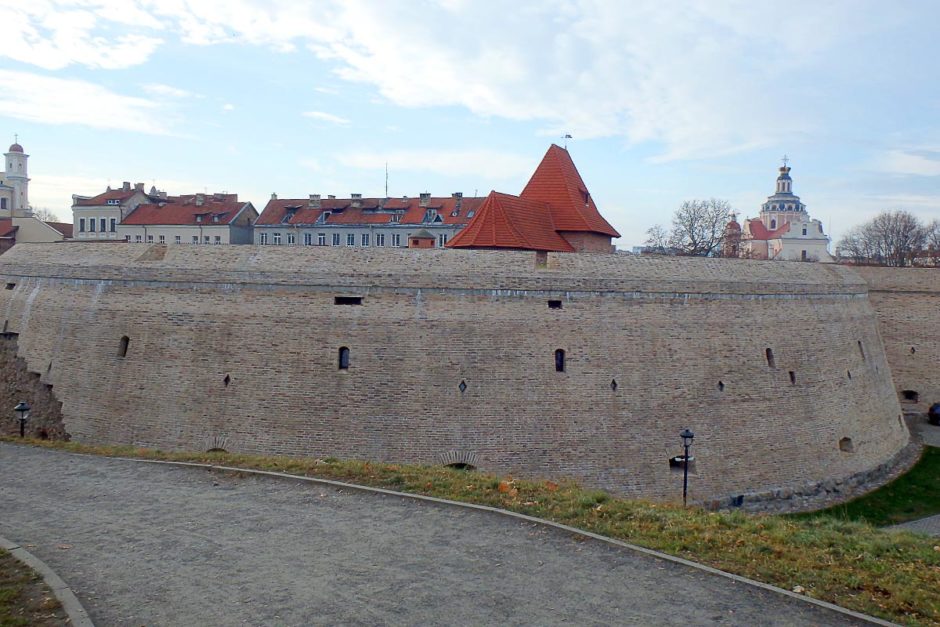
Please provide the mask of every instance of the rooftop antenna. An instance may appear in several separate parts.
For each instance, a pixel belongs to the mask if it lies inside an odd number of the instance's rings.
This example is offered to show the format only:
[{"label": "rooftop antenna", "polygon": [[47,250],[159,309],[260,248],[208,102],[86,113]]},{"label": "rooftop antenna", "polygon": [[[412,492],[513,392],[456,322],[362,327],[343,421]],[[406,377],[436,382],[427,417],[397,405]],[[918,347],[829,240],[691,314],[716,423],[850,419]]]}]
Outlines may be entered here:
[{"label": "rooftop antenna", "polygon": [[564,144],[563,148],[567,150],[567,141],[568,139],[572,139],[572,135],[567,133],[562,136],[563,142],[564,140]]}]

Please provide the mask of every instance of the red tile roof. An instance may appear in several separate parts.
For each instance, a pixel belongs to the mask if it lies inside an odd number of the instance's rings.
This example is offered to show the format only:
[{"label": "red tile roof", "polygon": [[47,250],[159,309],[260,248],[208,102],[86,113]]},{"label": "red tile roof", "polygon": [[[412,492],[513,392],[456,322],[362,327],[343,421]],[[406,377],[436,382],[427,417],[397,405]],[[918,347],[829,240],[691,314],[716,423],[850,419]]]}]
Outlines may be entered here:
[{"label": "red tile roof", "polygon": [[470,220],[469,212],[478,210],[485,199],[477,197],[431,197],[422,202],[421,198],[401,198],[321,199],[319,208],[311,207],[309,199],[270,199],[256,222],[255,226],[276,225],[314,225],[324,212],[331,213],[322,224],[330,225],[387,224],[435,224],[424,220],[429,210],[434,210],[442,220],[436,224],[453,225],[466,225]]},{"label": "red tile roof", "polygon": [[75,201],[75,206],[92,206],[105,205],[110,200],[118,200],[123,203],[137,193],[145,193],[132,188],[129,192],[122,189],[110,190],[89,198],[80,198]]},{"label": "red tile roof", "polygon": [[203,204],[197,204],[196,195],[183,195],[171,202],[149,203],[140,205],[121,222],[122,225],[205,225],[210,226],[214,224],[225,225],[230,223],[248,203],[237,200],[237,194],[226,194],[219,199],[214,195],[206,195]]},{"label": "red tile roof", "polygon": [[555,226],[558,231],[570,231],[593,232],[616,237],[621,236],[600,214],[567,150],[553,143],[520,195],[521,198],[545,202],[550,208]]},{"label": "red tile roof", "polygon": [[51,222],[46,222],[46,224],[50,226],[67,238],[73,238],[73,225],[69,223]]},{"label": "red tile roof", "polygon": [[749,229],[751,239],[758,240],[768,240],[777,238],[790,231],[790,223],[788,222],[774,230],[768,230],[760,219],[749,219],[747,222]]},{"label": "red tile roof", "polygon": [[478,213],[464,229],[458,233],[447,243],[447,247],[502,248],[565,252],[574,252],[573,248],[564,238],[559,235],[552,220],[552,215],[546,203],[492,191]]},{"label": "red tile roof", "polygon": [[0,237],[13,237],[17,231],[18,227],[13,225],[11,218],[0,218]]}]

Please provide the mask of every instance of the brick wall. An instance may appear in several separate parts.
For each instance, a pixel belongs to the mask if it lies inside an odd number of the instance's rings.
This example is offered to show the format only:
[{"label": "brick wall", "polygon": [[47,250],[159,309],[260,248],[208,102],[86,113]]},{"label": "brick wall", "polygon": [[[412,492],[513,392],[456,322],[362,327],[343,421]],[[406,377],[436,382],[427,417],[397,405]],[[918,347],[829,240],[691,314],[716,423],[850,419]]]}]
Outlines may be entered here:
[{"label": "brick wall", "polygon": [[27,436],[48,439],[68,439],[62,424],[61,405],[53,394],[51,386],[41,380],[41,372],[29,372],[24,359],[17,357],[17,334],[5,332],[0,334],[0,394],[0,435],[19,435],[19,423],[15,418],[14,407],[21,401],[27,401],[31,407],[30,416],[25,429]]},{"label": "brick wall", "polygon": [[[173,448],[209,448],[222,442],[229,451],[355,458],[435,464],[442,456],[473,455],[482,469],[524,476],[570,477],[632,497],[675,498],[681,494],[681,474],[669,470],[668,457],[681,453],[678,433],[687,426],[696,432],[692,498],[706,500],[779,487],[804,485],[863,472],[890,459],[909,441],[864,281],[847,268],[814,264],[711,259],[645,258],[609,254],[549,255],[546,267],[537,268],[533,252],[243,247],[169,247],[158,256],[147,245],[18,246],[0,259],[0,281],[14,286],[0,292],[0,310],[31,370],[55,364],[46,378],[62,401],[66,428],[78,440]],[[349,370],[337,369],[339,347],[350,348]],[[334,305],[337,295],[362,297],[362,305]],[[556,372],[554,351],[565,350],[565,372]],[[129,337],[128,354],[119,356],[121,336]]]}]

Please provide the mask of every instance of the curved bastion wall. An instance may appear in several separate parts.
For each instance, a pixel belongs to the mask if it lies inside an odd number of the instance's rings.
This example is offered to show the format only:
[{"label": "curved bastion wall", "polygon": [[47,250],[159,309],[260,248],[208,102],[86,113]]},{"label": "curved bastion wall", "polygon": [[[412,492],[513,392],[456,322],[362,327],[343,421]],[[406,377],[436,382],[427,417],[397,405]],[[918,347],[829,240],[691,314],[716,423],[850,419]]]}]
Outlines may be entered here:
[{"label": "curved bastion wall", "polygon": [[[176,449],[224,448],[229,451],[424,463],[469,463],[484,470],[530,477],[570,478],[624,495],[673,500],[681,495],[682,472],[670,467],[669,458],[681,453],[679,432],[688,426],[696,433],[689,497],[696,501],[723,500],[738,494],[793,488],[859,475],[889,462],[909,441],[865,283],[848,268],[821,264],[580,254],[549,255],[546,262],[527,252],[236,246],[202,247],[119,244],[18,245],[0,258],[0,302],[6,333],[18,333],[18,355],[55,390],[68,431],[75,440]],[[339,369],[342,348],[348,349],[348,369]],[[557,370],[557,350],[564,350],[563,371]]]}]

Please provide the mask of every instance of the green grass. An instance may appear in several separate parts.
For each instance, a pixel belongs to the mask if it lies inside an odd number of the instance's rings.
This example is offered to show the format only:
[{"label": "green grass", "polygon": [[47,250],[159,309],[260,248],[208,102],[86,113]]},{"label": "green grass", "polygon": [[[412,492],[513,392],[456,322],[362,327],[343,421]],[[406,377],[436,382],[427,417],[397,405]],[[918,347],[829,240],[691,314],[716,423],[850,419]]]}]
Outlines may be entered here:
[{"label": "green grass", "polygon": [[27,441],[32,445],[103,455],[197,462],[275,471],[337,480],[491,506],[555,521],[695,561],[790,590],[799,586],[805,594],[865,613],[908,624],[940,624],[940,541],[909,533],[887,533],[866,523],[824,516],[805,520],[770,515],[751,515],[741,512],[710,512],[702,509],[616,498],[602,491],[584,489],[573,482],[531,481],[436,466],[418,466],[351,461],[252,456],[223,453],[172,453],[129,447],[92,446],[73,443]]},{"label": "green grass", "polygon": [[791,515],[798,520],[825,517],[833,517],[838,519],[862,521],[878,527],[891,525],[940,514],[940,448],[927,447],[921,458],[909,472],[890,483],[866,495],[846,503],[813,512]]},{"label": "green grass", "polygon": [[9,552],[0,549],[0,627],[16,627],[58,625],[64,625],[66,617],[59,604],[40,576],[14,558]]}]

